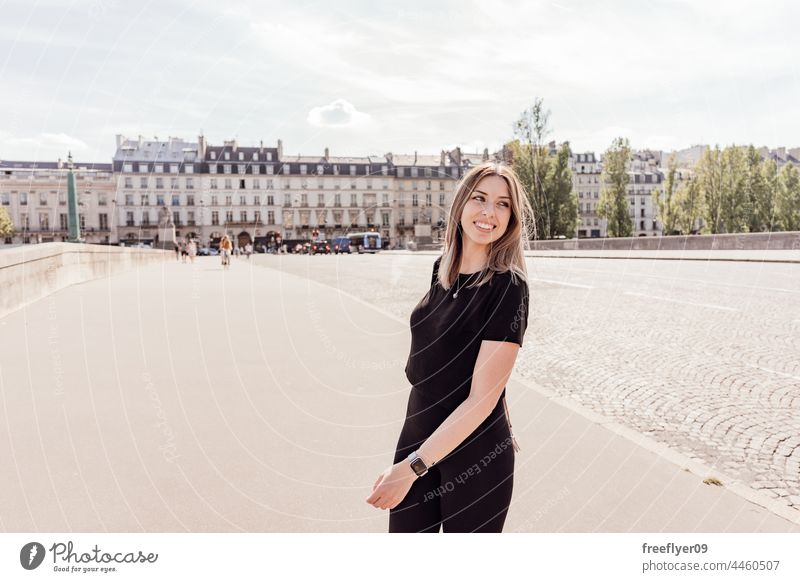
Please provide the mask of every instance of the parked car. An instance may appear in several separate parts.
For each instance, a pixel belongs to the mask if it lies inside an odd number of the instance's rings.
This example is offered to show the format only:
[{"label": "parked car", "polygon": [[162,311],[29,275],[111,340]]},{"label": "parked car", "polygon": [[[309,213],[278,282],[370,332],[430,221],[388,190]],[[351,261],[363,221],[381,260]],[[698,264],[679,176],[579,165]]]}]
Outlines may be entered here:
[{"label": "parked car", "polygon": [[205,247],[198,249],[198,255],[201,256],[216,256],[219,254],[218,250],[210,247]]},{"label": "parked car", "polygon": [[331,247],[328,240],[317,240],[311,242],[310,251],[311,254],[331,254]]}]

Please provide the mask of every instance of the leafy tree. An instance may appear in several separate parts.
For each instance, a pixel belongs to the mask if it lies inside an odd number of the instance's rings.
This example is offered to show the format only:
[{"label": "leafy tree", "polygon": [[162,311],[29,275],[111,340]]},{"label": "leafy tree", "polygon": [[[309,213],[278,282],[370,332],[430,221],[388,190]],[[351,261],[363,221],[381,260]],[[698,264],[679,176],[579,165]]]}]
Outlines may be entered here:
[{"label": "leafy tree", "polygon": [[697,172],[696,181],[705,201],[705,220],[712,235],[721,232],[722,225],[723,189],[723,172],[722,153],[718,145],[713,148],[707,148],[697,166]]},{"label": "leafy tree", "polygon": [[627,138],[614,138],[611,146],[605,153],[603,157],[603,186],[597,207],[598,215],[608,220],[608,235],[612,237],[622,237],[633,236],[633,226],[630,214],[630,205],[627,193],[627,189],[630,179],[627,169],[631,158],[631,150]]},{"label": "leafy tree", "polygon": [[676,204],[678,208],[678,226],[682,234],[699,234],[703,229],[699,227],[695,233],[695,225],[705,214],[705,203],[703,195],[703,191],[698,180],[693,176],[678,189]]},{"label": "leafy tree", "polygon": [[15,232],[15,228],[11,221],[11,220],[7,211],[5,208],[0,207],[0,236],[7,237],[12,236]]},{"label": "leafy tree", "polygon": [[776,161],[769,159],[763,162],[759,168],[760,172],[762,188],[755,200],[755,213],[758,218],[756,223],[757,229],[751,229],[751,231],[766,231],[770,232],[780,229],[777,218],[777,210],[776,206],[779,188],[779,181]]},{"label": "leafy tree", "polygon": [[721,195],[722,195],[720,216],[723,232],[746,232],[750,220],[746,187],[745,179],[746,175],[744,151],[736,145],[727,147],[723,150],[721,160],[722,164],[721,173]]},{"label": "leafy tree", "polygon": [[800,230],[800,172],[796,167],[788,163],[781,168],[778,181],[779,186],[776,198],[776,220],[782,229],[789,231],[796,231]]},{"label": "leafy tree", "polygon": [[559,150],[553,154],[544,141],[551,131],[549,124],[550,112],[544,109],[543,99],[536,97],[533,105],[523,112],[514,125],[515,140],[508,145],[512,155],[512,163],[529,197],[534,213],[534,238],[552,238],[562,235],[570,237],[574,235],[577,222],[577,197],[572,188],[572,179],[569,164],[570,151],[568,144],[563,144]]},{"label": "leafy tree", "polygon": [[662,235],[671,235],[677,228],[680,215],[680,208],[678,204],[678,196],[676,183],[677,167],[677,162],[674,154],[668,158],[666,178],[663,192],[659,189],[654,189],[651,194],[654,206],[658,209],[657,219],[662,224]]}]

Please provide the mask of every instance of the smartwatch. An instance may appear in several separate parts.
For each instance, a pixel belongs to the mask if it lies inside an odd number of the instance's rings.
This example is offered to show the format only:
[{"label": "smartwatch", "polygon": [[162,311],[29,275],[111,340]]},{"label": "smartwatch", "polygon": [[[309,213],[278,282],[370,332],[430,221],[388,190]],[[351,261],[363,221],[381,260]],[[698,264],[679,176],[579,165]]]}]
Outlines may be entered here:
[{"label": "smartwatch", "polygon": [[412,469],[413,469],[417,476],[421,476],[425,475],[428,471],[428,467],[422,459],[418,455],[416,451],[413,451],[408,457]]}]

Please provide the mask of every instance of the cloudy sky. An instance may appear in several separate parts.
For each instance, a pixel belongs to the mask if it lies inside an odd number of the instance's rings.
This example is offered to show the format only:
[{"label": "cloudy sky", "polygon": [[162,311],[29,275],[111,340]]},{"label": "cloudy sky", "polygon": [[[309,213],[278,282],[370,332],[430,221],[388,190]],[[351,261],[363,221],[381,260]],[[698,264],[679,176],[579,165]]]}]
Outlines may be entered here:
[{"label": "cloudy sky", "polygon": [[702,143],[800,146],[798,3],[678,0],[578,2],[569,1],[332,2],[85,0],[0,1],[0,159],[55,159],[71,149],[79,160],[106,161],[114,154],[114,135],[195,138],[201,131],[212,144],[235,137],[243,145],[271,144],[281,137],[286,154],[318,155],[328,146],[333,155],[435,152],[458,145],[469,151],[494,149],[513,136],[513,121],[539,95],[551,111],[552,139],[570,141],[575,151],[603,151],[617,134],[629,137],[634,148],[674,149]]}]

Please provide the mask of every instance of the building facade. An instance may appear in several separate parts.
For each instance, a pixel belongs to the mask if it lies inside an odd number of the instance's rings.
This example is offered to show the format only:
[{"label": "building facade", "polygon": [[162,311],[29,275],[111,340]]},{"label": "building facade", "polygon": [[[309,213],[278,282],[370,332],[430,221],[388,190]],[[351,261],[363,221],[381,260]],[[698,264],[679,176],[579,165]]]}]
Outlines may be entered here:
[{"label": "building facade", "polygon": [[[25,244],[41,242],[59,242],[68,240],[67,207],[67,163],[60,160],[55,162],[22,162],[0,161],[0,205],[7,210],[15,229],[15,234],[2,238],[4,244]],[[82,238],[88,243],[109,244],[117,243],[114,216],[115,183],[111,164],[74,163],[73,168],[79,207],[79,218]]]}]

